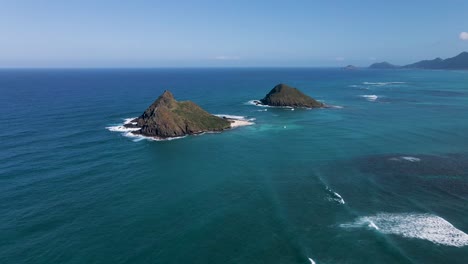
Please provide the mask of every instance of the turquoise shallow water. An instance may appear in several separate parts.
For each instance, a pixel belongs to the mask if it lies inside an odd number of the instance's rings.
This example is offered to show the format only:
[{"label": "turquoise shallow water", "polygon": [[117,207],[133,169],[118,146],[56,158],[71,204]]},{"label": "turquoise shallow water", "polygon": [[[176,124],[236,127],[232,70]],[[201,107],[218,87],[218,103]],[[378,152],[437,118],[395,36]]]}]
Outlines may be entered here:
[{"label": "turquoise shallow water", "polygon": [[[318,263],[466,263],[468,256],[468,71],[388,71],[325,69],[169,69],[147,70],[0,70],[0,263],[311,263],[309,258]],[[123,122],[124,118],[138,116],[164,89],[170,89],[178,100],[193,100],[211,113],[238,115],[256,119],[254,125],[216,134],[208,134],[169,141],[137,141],[105,128]],[[249,100],[260,98],[279,82],[287,83],[328,104],[342,107],[316,110],[262,108],[247,104]]]}]

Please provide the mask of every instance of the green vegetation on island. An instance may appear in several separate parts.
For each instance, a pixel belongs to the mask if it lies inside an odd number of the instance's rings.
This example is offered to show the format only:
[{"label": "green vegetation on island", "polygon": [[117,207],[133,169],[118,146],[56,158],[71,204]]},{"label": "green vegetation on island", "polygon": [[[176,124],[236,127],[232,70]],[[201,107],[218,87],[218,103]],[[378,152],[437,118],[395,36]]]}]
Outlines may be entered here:
[{"label": "green vegetation on island", "polygon": [[137,123],[133,126],[141,128],[141,129],[132,133],[148,136],[163,138],[175,137],[212,131],[222,131],[231,127],[231,122],[227,119],[215,116],[207,112],[191,101],[183,101],[179,102],[174,99],[173,94],[166,90],[154,103],[149,106],[141,116],[132,121]]},{"label": "green vegetation on island", "polygon": [[322,103],[317,101],[310,96],[306,95],[296,88],[291,87],[285,84],[278,84],[262,99],[259,102],[264,105],[284,107],[290,107],[313,108],[318,108],[326,106]]}]

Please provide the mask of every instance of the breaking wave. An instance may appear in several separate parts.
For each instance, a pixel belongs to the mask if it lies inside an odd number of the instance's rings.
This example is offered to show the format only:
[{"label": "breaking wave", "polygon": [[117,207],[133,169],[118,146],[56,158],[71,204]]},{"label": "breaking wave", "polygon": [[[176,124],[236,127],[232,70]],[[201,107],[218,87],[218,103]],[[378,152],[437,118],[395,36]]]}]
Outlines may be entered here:
[{"label": "breaking wave", "polygon": [[279,108],[294,109],[293,107],[287,106],[272,106],[261,104],[259,100],[251,100],[245,103],[247,105],[251,105],[259,107],[268,108]]},{"label": "breaking wave", "polygon": [[125,118],[123,123],[112,126],[106,127],[106,129],[112,132],[119,132],[124,136],[133,139],[134,143],[142,140],[159,141],[167,141],[184,138],[185,136],[178,137],[164,138],[150,137],[142,135],[132,133],[132,132],[140,130],[140,128],[133,128],[125,127],[125,125],[129,124],[136,125],[136,122],[131,122],[137,117],[132,117],[134,118]]},{"label": "breaking wave", "polygon": [[253,118],[248,118],[244,116],[231,115],[221,114],[215,114],[215,116],[228,119],[231,121],[231,128],[234,128],[243,126],[247,126],[255,124],[253,121],[257,119]]},{"label": "breaking wave", "polygon": [[[123,123],[114,125],[106,127],[106,129],[112,132],[119,132],[124,136],[133,139],[134,143],[142,140],[159,141],[168,141],[185,138],[187,136],[173,137],[165,138],[151,137],[132,133],[132,132],[140,130],[140,128],[130,127],[125,127],[125,125],[131,124],[136,126],[136,122],[132,122],[136,117],[131,118],[125,118]],[[231,128],[235,128],[243,126],[247,126],[255,124],[254,122],[255,118],[248,118],[244,116],[228,115],[224,114],[220,114],[215,116],[230,119],[231,123]],[[211,131],[207,133],[212,133]],[[200,134],[206,134],[202,133]]]},{"label": "breaking wave", "polygon": [[389,160],[396,161],[403,161],[416,162],[420,162],[421,160],[420,158],[409,156],[402,156],[400,157],[394,157],[389,159]]},{"label": "breaking wave", "polygon": [[366,85],[377,86],[396,85],[401,84],[406,84],[406,82],[363,82],[362,84]]},{"label": "breaking wave", "polygon": [[340,204],[345,204],[345,202],[341,195],[339,193],[335,192],[332,190],[327,186],[326,185],[326,189],[327,191],[329,196],[328,199],[330,201],[336,202]]},{"label": "breaking wave", "polygon": [[364,98],[368,101],[374,102],[375,101],[380,97],[376,95],[362,95],[359,97],[363,97]]},{"label": "breaking wave", "polygon": [[468,246],[468,235],[455,227],[450,223],[444,219],[438,216],[429,214],[405,213],[396,214],[394,213],[381,213],[373,216],[366,216],[357,218],[354,222],[350,223],[341,224],[340,227],[345,228],[366,228],[373,229],[384,234],[398,235],[407,238],[419,239],[426,240],[439,245],[459,247]]},{"label": "breaking wave", "polygon": [[245,116],[232,115],[224,114],[213,114],[216,116],[223,118],[231,119],[236,120],[255,121],[254,120],[256,119],[254,118],[248,118]]}]

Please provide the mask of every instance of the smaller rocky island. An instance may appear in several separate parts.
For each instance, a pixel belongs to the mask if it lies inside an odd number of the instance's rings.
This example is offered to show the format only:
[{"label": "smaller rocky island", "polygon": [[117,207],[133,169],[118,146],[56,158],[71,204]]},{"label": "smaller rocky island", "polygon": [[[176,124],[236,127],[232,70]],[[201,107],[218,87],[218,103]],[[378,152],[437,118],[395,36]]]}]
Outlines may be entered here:
[{"label": "smaller rocky island", "polygon": [[281,107],[286,107],[309,108],[318,108],[325,107],[324,104],[303,93],[296,88],[291,87],[285,84],[277,84],[263,99],[252,101],[257,105],[261,105]]},{"label": "smaller rocky island", "polygon": [[375,63],[369,66],[370,69],[397,69],[401,66],[394,65],[387,62],[378,62],[380,63]]},{"label": "smaller rocky island", "polygon": [[359,68],[353,65],[346,65],[348,66],[342,68],[345,70],[356,70]]},{"label": "smaller rocky island", "polygon": [[166,90],[163,94],[146,109],[142,115],[124,124],[125,128],[134,130],[131,133],[135,135],[164,139],[204,133],[205,132],[211,132],[222,131],[233,127],[251,124],[250,122],[212,115],[204,110],[196,104],[190,101],[176,101],[172,93]]}]

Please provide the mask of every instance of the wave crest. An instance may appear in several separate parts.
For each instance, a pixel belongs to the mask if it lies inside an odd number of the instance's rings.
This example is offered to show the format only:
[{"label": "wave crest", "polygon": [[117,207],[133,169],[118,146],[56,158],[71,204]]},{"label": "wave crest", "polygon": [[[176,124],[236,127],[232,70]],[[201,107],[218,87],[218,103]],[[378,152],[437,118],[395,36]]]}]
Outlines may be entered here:
[{"label": "wave crest", "polygon": [[376,95],[362,95],[359,97],[363,97],[364,98],[368,101],[374,102],[375,101],[380,97]]},{"label": "wave crest", "polygon": [[429,214],[405,213],[396,214],[394,213],[382,213],[372,216],[366,216],[357,218],[354,222],[350,223],[341,224],[340,227],[345,228],[368,228],[373,229],[385,234],[389,234],[398,235],[407,238],[412,238],[426,240],[436,244],[448,246],[461,247],[468,245],[468,235],[455,227],[450,223],[441,217]]}]

